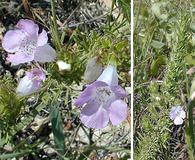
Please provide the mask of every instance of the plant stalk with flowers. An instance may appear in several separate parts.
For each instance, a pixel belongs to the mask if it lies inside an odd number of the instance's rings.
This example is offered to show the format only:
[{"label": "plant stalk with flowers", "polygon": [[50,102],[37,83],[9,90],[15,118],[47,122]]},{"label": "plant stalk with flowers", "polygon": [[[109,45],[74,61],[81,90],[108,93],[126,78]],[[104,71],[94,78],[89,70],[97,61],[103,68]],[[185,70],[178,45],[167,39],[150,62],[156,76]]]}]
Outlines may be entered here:
[{"label": "plant stalk with flowers", "polygon": [[[136,146],[134,150],[135,152],[135,159],[141,159],[145,160],[152,159],[176,159],[180,158],[185,159],[194,159],[192,155],[192,146],[190,132],[192,125],[189,127],[190,118],[188,100],[189,102],[189,82],[186,68],[191,67],[186,57],[190,52],[194,52],[190,43],[190,39],[192,32],[189,27],[192,19],[191,13],[187,11],[190,7],[190,3],[188,2],[180,1],[184,7],[182,9],[173,3],[165,2],[150,2],[150,6],[146,7],[146,3],[141,3],[135,7],[140,9],[136,15],[137,15],[135,31],[135,43],[134,47],[135,51],[135,74],[134,76],[136,101],[135,102],[135,126],[135,135],[134,137]],[[144,18],[139,19],[142,15]],[[188,149],[185,148],[187,143]],[[177,146],[179,143],[180,147]]]}]

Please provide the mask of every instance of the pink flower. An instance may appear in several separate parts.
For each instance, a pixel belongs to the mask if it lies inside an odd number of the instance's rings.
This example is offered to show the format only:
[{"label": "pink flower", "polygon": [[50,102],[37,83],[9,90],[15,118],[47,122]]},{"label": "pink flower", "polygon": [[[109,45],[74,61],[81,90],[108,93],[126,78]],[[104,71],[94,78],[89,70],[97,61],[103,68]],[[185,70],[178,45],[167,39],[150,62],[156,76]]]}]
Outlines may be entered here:
[{"label": "pink flower", "polygon": [[110,120],[113,125],[118,125],[127,118],[127,105],[124,101],[120,100],[126,96],[125,90],[118,85],[118,78],[117,74],[116,67],[112,65],[108,65],[107,67],[100,76],[95,82],[87,86],[87,87],[81,94],[75,102],[76,107],[77,106],[83,106],[81,113],[80,118],[83,124],[90,128],[94,128],[99,129],[104,128],[109,122]]},{"label": "pink flower", "polygon": [[17,87],[16,92],[19,96],[26,96],[36,92],[39,90],[42,84],[42,83],[45,79],[45,75],[41,69],[35,68],[28,72],[26,72],[26,74],[20,81]]},{"label": "pink flower", "polygon": [[175,125],[181,125],[183,122],[186,116],[186,114],[184,110],[183,110],[181,106],[175,106],[174,108],[173,106],[169,114],[171,120],[173,120]]},{"label": "pink flower", "polygon": [[39,29],[38,25],[33,22],[33,21],[26,19],[20,19],[16,26],[16,29],[12,30],[9,30],[5,35],[2,41],[2,46],[7,52],[12,53],[16,53],[14,54],[9,54],[7,60],[11,62],[13,65],[17,65],[23,63],[29,62],[35,60],[35,61],[44,62],[50,62],[54,60],[56,56],[56,53],[54,49],[48,44],[47,45],[48,39],[47,34],[44,28],[40,34],[38,34]]}]

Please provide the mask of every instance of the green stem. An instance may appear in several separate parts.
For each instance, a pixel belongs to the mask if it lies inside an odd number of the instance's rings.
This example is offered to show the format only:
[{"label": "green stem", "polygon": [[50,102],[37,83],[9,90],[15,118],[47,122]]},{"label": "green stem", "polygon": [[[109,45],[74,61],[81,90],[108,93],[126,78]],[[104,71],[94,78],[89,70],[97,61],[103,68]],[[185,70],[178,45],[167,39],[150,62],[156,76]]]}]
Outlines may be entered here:
[{"label": "green stem", "polygon": [[189,124],[188,128],[191,142],[192,149],[193,151],[193,157],[195,154],[195,145],[194,147],[195,141],[194,129],[193,118],[193,108],[195,104],[195,101],[194,100],[190,100],[192,101],[189,101],[188,106],[188,112],[189,120]]},{"label": "green stem", "polygon": [[60,42],[60,38],[57,25],[56,14],[55,4],[55,0],[51,0],[51,5],[52,15],[53,19],[52,20],[53,24],[52,22],[53,30],[53,35],[56,42],[56,46],[59,51],[61,48]]}]

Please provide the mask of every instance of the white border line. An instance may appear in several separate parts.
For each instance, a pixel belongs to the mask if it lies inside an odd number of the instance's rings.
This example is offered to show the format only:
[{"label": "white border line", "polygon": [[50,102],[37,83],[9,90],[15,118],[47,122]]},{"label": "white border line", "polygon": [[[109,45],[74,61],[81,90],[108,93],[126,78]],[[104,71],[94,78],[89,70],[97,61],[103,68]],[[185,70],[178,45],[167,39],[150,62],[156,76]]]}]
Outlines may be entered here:
[{"label": "white border line", "polygon": [[131,49],[131,160],[133,160],[133,145],[134,147],[133,142],[133,127],[134,129],[133,122],[133,93],[134,87],[133,78],[134,74],[133,73],[134,63],[133,44],[133,25],[134,27],[133,18],[133,0],[131,0],[131,25],[130,23],[131,29],[131,36],[130,41],[131,45],[130,43]]}]

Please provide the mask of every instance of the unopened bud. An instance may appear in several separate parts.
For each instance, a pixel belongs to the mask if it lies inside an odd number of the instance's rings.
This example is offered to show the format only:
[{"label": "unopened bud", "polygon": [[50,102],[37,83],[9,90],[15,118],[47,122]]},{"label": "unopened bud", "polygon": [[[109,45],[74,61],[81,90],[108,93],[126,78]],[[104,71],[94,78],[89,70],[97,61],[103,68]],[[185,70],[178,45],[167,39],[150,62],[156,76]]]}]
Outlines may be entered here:
[{"label": "unopened bud", "polygon": [[71,65],[64,62],[65,61],[59,60],[56,62],[58,66],[60,72],[66,71],[70,71],[71,69]]},{"label": "unopened bud", "polygon": [[98,57],[94,57],[94,58],[89,59],[89,61],[88,61],[84,75],[84,80],[88,83],[90,83],[94,81],[99,77],[102,72],[103,68],[101,64],[99,63],[98,62]]}]

